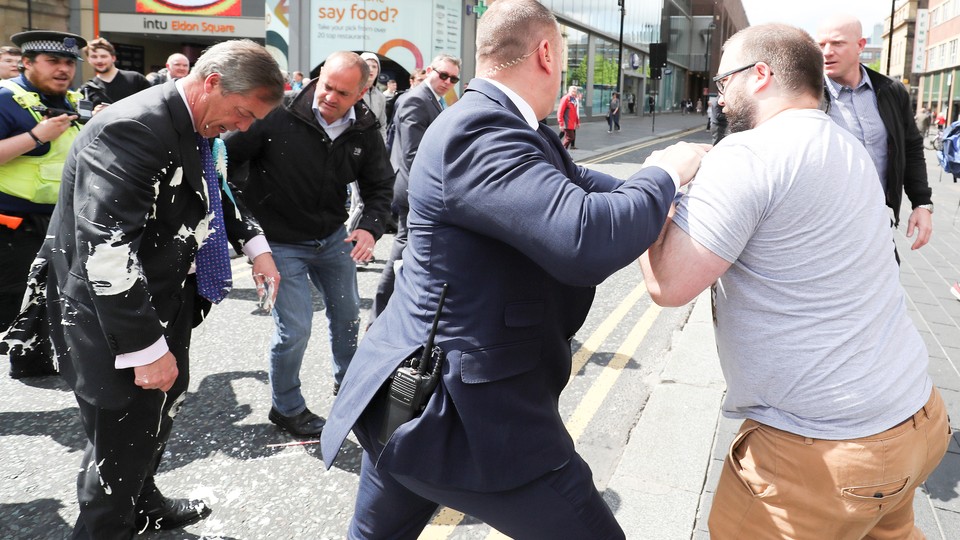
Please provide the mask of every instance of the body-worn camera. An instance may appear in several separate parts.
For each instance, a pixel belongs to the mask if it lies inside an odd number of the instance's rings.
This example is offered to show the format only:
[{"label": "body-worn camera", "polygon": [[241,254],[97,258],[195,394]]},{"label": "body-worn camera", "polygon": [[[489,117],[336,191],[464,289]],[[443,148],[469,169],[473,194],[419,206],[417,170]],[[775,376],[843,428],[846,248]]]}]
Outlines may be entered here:
[{"label": "body-worn camera", "polygon": [[385,444],[399,426],[413,419],[421,413],[439,381],[443,352],[439,346],[435,346],[434,342],[441,312],[447,291],[447,284],[443,284],[431,331],[424,347],[420,348],[408,358],[404,360],[391,377],[386,397],[386,407],[379,440],[381,444]]},{"label": "body-worn camera", "polygon": [[65,114],[78,117],[75,121],[81,124],[85,123],[91,119],[93,114],[93,107],[92,102],[85,100],[80,100],[78,103],[78,110],[76,111],[51,107],[35,108],[45,117],[57,117]]}]

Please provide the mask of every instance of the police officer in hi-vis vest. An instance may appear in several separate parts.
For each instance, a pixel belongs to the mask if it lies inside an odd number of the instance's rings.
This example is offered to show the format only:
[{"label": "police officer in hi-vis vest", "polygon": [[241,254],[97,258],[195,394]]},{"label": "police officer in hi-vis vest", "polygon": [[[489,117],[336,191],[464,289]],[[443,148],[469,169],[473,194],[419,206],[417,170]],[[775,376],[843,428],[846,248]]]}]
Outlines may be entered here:
[{"label": "police officer in hi-vis vest", "polygon": [[[0,82],[0,261],[0,332],[5,330],[20,310],[30,266],[43,242],[50,216],[58,197],[62,169],[72,142],[79,132],[79,93],[70,90],[85,41],[82,37],[67,33],[50,31],[28,31],[13,35],[10,40],[22,49],[21,76]],[[11,366],[11,376],[17,378],[55,373],[47,357],[45,362],[15,360]]]}]

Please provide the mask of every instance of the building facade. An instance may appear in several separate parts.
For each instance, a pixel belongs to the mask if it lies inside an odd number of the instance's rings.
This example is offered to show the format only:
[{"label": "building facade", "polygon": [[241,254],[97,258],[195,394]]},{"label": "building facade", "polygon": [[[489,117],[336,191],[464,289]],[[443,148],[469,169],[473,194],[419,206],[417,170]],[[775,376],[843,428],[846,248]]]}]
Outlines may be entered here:
[{"label": "building facade", "polygon": [[[0,18],[5,34],[0,41],[9,42],[9,36],[26,28],[67,30],[88,37],[103,36],[116,46],[118,67],[145,73],[161,69],[170,53],[184,53],[193,63],[210,44],[228,39],[248,38],[265,44],[285,70],[316,74],[322,59],[335,50],[373,51],[380,55],[383,67],[381,83],[392,77],[405,88],[408,74],[429,64],[432,57],[441,52],[463,57],[462,80],[474,77],[476,24],[493,0],[395,0],[372,2],[349,0],[209,0],[199,9],[197,0],[26,0],[0,0]],[[577,85],[585,92],[580,114],[586,119],[604,117],[613,92],[620,88],[622,97],[633,96],[637,113],[646,110],[647,97],[653,97],[658,111],[677,111],[683,101],[700,99],[711,91],[710,81],[719,60],[720,44],[748,23],[740,0],[625,0],[623,11],[616,0],[539,0],[553,11],[560,23],[565,42],[566,65],[562,86]],[[666,43],[668,64],[659,80],[651,77],[649,54],[651,43]],[[83,63],[77,82],[93,77],[92,70]]]},{"label": "building facade", "polygon": [[949,122],[956,121],[960,111],[960,86],[956,80],[960,73],[960,57],[957,52],[960,47],[960,0],[929,0],[929,29],[925,50],[923,71],[919,78],[918,99],[918,107],[925,107],[935,112],[944,112]]},{"label": "building facade", "polygon": [[889,16],[884,19],[882,39],[884,48],[881,53],[880,62],[880,72],[886,74],[892,78],[903,81],[908,88],[917,86],[919,75],[914,73],[914,47],[917,36],[916,31],[917,26],[918,10],[925,10],[927,6],[927,0],[907,0],[900,3],[896,8],[893,15],[892,34],[891,40],[891,20]]}]

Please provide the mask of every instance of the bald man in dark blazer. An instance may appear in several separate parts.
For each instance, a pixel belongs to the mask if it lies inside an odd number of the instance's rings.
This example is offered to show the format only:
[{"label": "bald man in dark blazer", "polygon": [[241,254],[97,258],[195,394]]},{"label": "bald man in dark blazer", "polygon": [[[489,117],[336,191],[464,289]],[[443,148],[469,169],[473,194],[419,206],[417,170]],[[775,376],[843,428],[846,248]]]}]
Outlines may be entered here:
[{"label": "bald man in dark blazer", "polygon": [[[665,151],[625,182],[575,165],[552,129],[539,121],[553,110],[563,66],[562,37],[550,11],[534,0],[497,0],[478,25],[478,74],[460,100],[428,127],[410,172],[408,242],[392,299],[361,342],[321,436],[324,461],[330,467],[351,428],[364,449],[356,509],[347,537],[354,539],[415,539],[440,504],[477,517],[512,538],[616,539],[625,536],[593,484],[591,470],[577,453],[558,409],[558,399],[571,374],[571,340],[587,316],[597,284],[636,259],[659,235],[679,185],[691,179],[705,150],[683,143]],[[390,403],[390,378],[426,343],[434,316],[438,311],[439,384],[425,390],[424,406],[392,432],[382,429]],[[446,284],[446,303],[439,309],[439,298]]]}]

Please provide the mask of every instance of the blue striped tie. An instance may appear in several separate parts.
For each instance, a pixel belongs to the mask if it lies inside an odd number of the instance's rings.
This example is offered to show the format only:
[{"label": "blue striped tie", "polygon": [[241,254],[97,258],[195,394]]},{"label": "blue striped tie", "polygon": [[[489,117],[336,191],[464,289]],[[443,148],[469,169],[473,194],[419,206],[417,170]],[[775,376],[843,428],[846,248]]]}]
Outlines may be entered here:
[{"label": "blue striped tie", "polygon": [[197,141],[199,148],[204,177],[206,181],[210,208],[213,213],[213,217],[209,224],[211,231],[199,249],[196,258],[196,269],[199,294],[205,298],[216,304],[224,299],[232,287],[232,271],[230,263],[218,178],[209,141],[197,133]]}]

